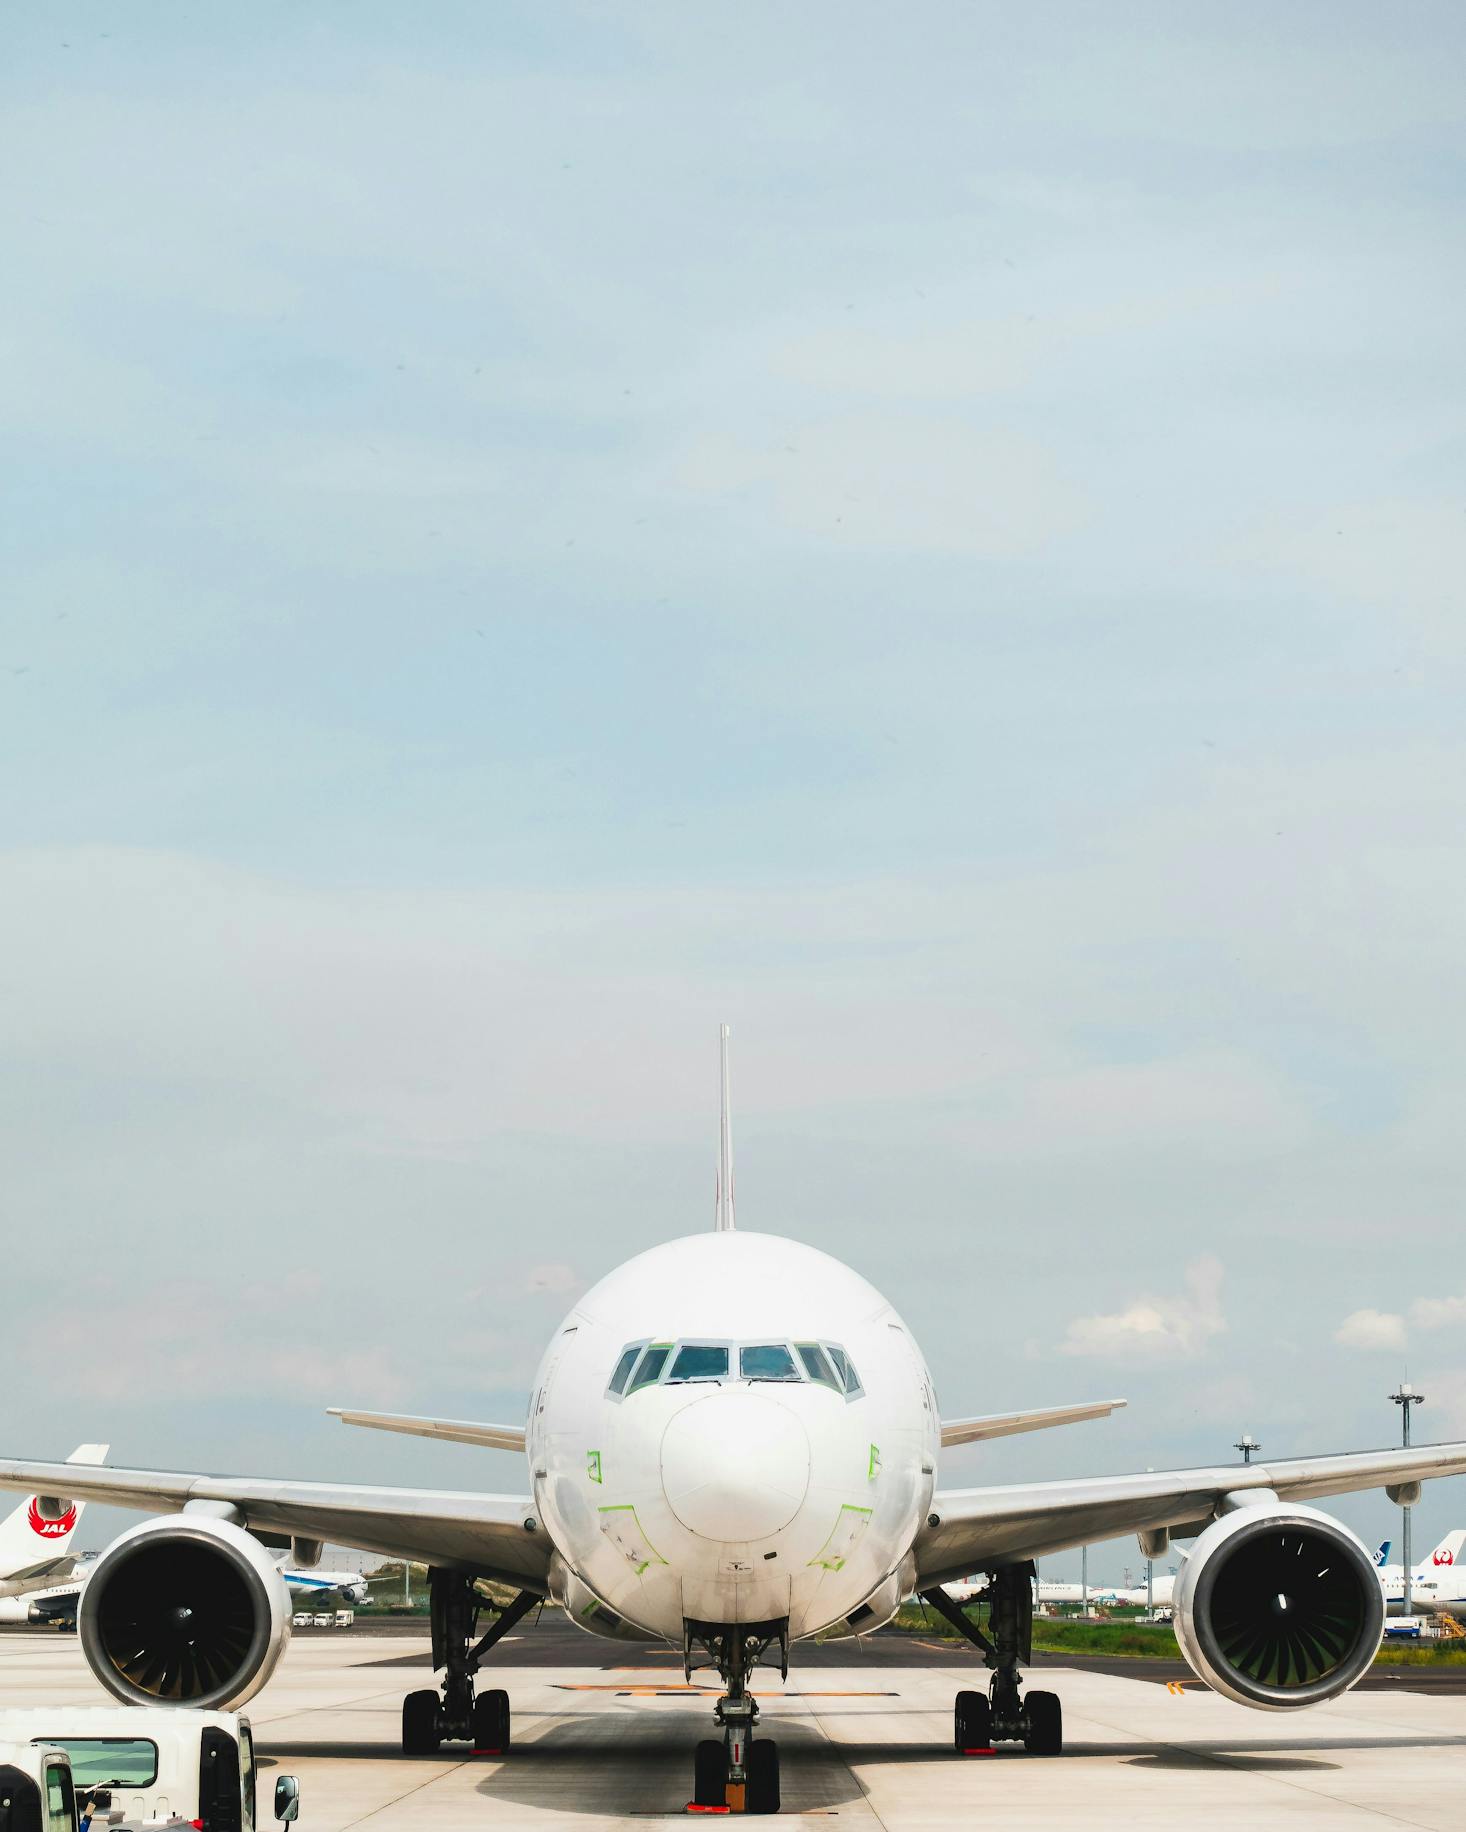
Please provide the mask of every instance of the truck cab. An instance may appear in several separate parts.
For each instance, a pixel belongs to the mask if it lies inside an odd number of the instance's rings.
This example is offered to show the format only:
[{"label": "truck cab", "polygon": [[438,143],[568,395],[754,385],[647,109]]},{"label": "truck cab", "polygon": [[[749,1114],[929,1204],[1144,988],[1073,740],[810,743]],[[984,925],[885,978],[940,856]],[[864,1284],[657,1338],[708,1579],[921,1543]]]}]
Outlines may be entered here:
[{"label": "truck cab", "polygon": [[[76,1707],[62,1706],[0,1711],[0,1737],[10,1746],[63,1753],[69,1763],[67,1786],[92,1806],[92,1832],[161,1832],[162,1828],[189,1827],[195,1832],[258,1832],[256,1763],[251,1728],[244,1714],[179,1707]],[[273,1816],[287,1823],[297,1817],[299,1792],[294,1776],[276,1777]],[[23,1832],[2,1822],[0,1832]],[[53,1832],[44,1822],[39,1832]]]},{"label": "truck cab", "polygon": [[77,1809],[69,1759],[62,1748],[25,1741],[0,1741],[0,1832],[77,1832]]}]

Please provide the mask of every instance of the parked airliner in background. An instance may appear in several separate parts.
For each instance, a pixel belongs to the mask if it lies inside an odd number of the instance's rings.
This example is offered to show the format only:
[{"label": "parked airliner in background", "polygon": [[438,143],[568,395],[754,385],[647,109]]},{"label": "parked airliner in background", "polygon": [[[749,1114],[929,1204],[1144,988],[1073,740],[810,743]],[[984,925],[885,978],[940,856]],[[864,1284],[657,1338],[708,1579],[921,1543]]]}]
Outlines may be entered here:
[{"label": "parked airliner in background", "polygon": [[[85,1504],[67,1497],[32,1494],[0,1522],[0,1600],[23,1598],[55,1582],[60,1575],[70,1576],[74,1563],[70,1550]],[[103,1463],[109,1448],[106,1444],[80,1445],[66,1461],[66,1467],[78,1465],[97,1466]]]},{"label": "parked airliner in background", "polygon": [[[1466,1559],[1462,1556],[1466,1543],[1466,1530],[1454,1530],[1446,1535],[1429,1556],[1411,1569],[1411,1612],[1426,1615],[1436,1612],[1466,1618]],[[1403,1614],[1405,1609],[1403,1565],[1385,1566],[1380,1573],[1389,1615]]]},{"label": "parked airliner in background", "polygon": [[[546,1348],[523,1427],[348,1411],[344,1422],[528,1454],[529,1492],[500,1494],[128,1469],[85,1471],[53,1462],[0,1461],[0,1485],[176,1514],[131,1527],[104,1552],[84,1590],[79,1625],[84,1655],[100,1681],[123,1701],[240,1705],[270,1678],[290,1633],[289,1591],[258,1535],[294,1535],[294,1563],[309,1568],[327,1541],[429,1565],[434,1659],[447,1673],[441,1690],[410,1693],[403,1706],[404,1748],[429,1753],[445,1738],[504,1755],[511,1739],[505,1692],[474,1693],[478,1667],[508,1630],[547,1595],[592,1634],[679,1646],[687,1668],[714,1666],[727,1688],[715,1707],[720,1733],[695,1751],[695,1802],[749,1812],[778,1809],[776,1745],[753,1735],[759,1709],[748,1687],[755,1662],[786,1663],[800,1637],[874,1630],[915,1592],[980,1647],[992,1672],[988,1692],[958,1692],[953,1727],[959,1751],[1020,1739],[1035,1754],[1060,1751],[1062,1713],[1054,1693],[1020,1691],[1031,1631],[1034,1559],[1134,1531],[1146,1557],[1161,1558],[1172,1536],[1196,1538],[1174,1590],[1175,1633],[1193,1670],[1224,1697],[1269,1710],[1313,1704],[1345,1692],[1369,1667],[1384,1631],[1383,1589],[1366,1547],[1313,1501],[1382,1486],[1396,1504],[1416,1502],[1423,1479],[1466,1472],[1466,1442],[955,1490],[937,1485],[941,1448],[1107,1415],[1117,1400],[942,1421],[927,1366],[907,1325],[871,1285],[833,1258],[795,1240],[735,1230],[726,1033],[715,1229],[657,1246],[617,1268],[576,1302]],[[988,1574],[981,1627],[943,1588],[976,1569]],[[474,1585],[482,1577],[517,1589],[513,1602],[491,1607]],[[989,1319],[980,1365],[1001,1368]]]}]

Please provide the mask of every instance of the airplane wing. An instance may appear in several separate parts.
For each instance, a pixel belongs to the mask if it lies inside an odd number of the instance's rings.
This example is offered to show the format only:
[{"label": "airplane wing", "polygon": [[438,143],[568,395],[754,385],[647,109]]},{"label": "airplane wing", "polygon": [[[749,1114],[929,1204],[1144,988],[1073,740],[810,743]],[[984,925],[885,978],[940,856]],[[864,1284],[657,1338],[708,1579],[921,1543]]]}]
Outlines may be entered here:
[{"label": "airplane wing", "polygon": [[525,1428],[409,1415],[328,1408],[328,1415],[337,1417],[345,1424],[488,1447],[523,1452],[526,1446]]},{"label": "airplane wing", "polygon": [[1395,1449],[1176,1471],[938,1492],[916,1546],[919,1589],[928,1589],[981,1570],[1135,1532],[1169,1527],[1181,1538],[1200,1531],[1224,1495],[1251,1490],[1270,1491],[1282,1499],[1304,1502],[1371,1488],[1407,1488],[1429,1478],[1466,1473],[1466,1441]]},{"label": "airplane wing", "polygon": [[543,1594],[552,1547],[528,1497],[202,1475],[113,1468],[82,1468],[64,1463],[0,1460],[0,1488],[61,1495],[150,1512],[180,1512],[192,1502],[231,1505],[249,1529],[319,1539],[367,1551],[465,1571]]},{"label": "airplane wing", "polygon": [[1125,1399],[1112,1400],[946,1421],[941,1424],[941,1445],[947,1447],[1102,1417],[1127,1405]]}]

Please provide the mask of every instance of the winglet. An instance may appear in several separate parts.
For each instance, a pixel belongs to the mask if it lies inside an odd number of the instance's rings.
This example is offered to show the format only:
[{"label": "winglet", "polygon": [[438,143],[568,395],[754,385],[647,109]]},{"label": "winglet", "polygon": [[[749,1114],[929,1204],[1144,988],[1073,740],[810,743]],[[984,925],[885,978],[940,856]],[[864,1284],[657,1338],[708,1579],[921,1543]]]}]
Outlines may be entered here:
[{"label": "winglet", "polygon": [[730,1028],[725,1024],[720,1027],[720,1142],[715,1225],[715,1231],[734,1231],[735,1225],[731,1122],[729,1051]]}]

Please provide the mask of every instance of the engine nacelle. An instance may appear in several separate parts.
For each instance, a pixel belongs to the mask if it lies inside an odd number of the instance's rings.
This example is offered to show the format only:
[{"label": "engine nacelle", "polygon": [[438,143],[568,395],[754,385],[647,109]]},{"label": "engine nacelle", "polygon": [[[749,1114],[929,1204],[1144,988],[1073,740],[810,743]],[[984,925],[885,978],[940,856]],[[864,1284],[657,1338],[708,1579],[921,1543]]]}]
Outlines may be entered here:
[{"label": "engine nacelle", "polygon": [[1234,1701],[1261,1709],[1286,1709],[1314,1704],[1344,1693],[1368,1670],[1383,1637],[1384,1603],[1379,1577],[1363,1544],[1340,1523],[1315,1508],[1274,1501],[1229,1512],[1199,1535],[1176,1581],[1173,1598],[1175,1634],[1188,1663],[1210,1687]]},{"label": "engine nacelle", "polygon": [[79,1600],[78,1630],[85,1657],[95,1676],[115,1696],[127,1704],[172,1703],[210,1709],[234,1709],[253,1696],[271,1676],[290,1636],[290,1597],[281,1574],[261,1544],[241,1527],[227,1520],[186,1515],[146,1521],[114,1540],[93,1569]]}]

